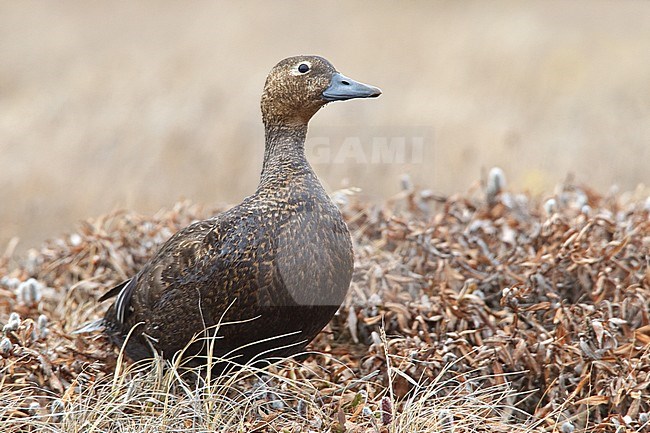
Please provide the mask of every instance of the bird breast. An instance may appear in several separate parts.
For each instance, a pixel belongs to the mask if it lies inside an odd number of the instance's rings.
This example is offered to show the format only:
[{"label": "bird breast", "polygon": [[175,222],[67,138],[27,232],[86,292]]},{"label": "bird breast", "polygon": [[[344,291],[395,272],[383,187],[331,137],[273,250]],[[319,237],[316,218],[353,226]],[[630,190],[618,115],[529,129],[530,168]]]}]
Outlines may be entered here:
[{"label": "bird breast", "polygon": [[288,297],[294,305],[320,305],[339,306],[343,300],[350,282],[353,265],[353,256],[350,236],[346,226],[338,210],[331,202],[306,201],[293,212],[288,217],[275,233],[275,256],[276,270]]}]

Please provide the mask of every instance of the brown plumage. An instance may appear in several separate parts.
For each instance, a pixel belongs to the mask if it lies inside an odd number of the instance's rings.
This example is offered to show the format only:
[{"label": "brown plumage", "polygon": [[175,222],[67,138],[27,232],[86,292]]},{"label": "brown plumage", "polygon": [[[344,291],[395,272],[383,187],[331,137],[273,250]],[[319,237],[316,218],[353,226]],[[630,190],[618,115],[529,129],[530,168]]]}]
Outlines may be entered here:
[{"label": "brown plumage", "polygon": [[[263,167],[257,191],[237,206],[210,219],[194,223],[174,234],[136,275],[103,295],[102,300],[118,295],[116,301],[108,310],[103,321],[107,333],[115,344],[122,345],[133,327],[125,348],[127,355],[134,360],[152,357],[152,348],[169,359],[196,336],[215,335],[213,351],[214,356],[231,358],[238,363],[275,356],[286,356],[299,352],[327,324],[342,302],[348,289],[353,269],[353,255],[350,235],[339,211],[327,195],[305,157],[304,146],[308,120],[329,101],[379,96],[379,89],[356,82],[340,75],[326,59],[314,56],[298,56],[283,60],[272,69],[266,81],[261,101],[266,140]],[[191,346],[184,355],[206,355],[206,345],[204,340]]]}]

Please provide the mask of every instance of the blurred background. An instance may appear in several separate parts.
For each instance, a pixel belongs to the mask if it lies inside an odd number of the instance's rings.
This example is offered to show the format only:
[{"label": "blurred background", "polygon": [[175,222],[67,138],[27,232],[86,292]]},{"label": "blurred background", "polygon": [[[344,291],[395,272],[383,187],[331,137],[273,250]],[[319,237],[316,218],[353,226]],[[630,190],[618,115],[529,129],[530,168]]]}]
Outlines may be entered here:
[{"label": "blurred background", "polygon": [[465,191],[495,164],[506,171],[510,188],[546,195],[571,172],[577,181],[606,192],[613,184],[626,191],[650,184],[650,2],[634,1],[360,2],[269,2],[167,1],[107,2],[78,0],[52,2],[0,1],[0,254],[12,237],[20,237],[19,252],[39,244],[42,240],[73,230],[78,221],[122,207],[149,214],[184,197],[206,205],[238,202],[256,188],[263,152],[263,133],[258,102],[267,71],[282,58],[297,54],[321,54],[346,75],[383,88],[380,99],[331,104],[312,120],[307,152],[328,190],[358,186],[368,198],[378,200],[398,191],[400,174],[408,173],[414,183],[442,194]]}]

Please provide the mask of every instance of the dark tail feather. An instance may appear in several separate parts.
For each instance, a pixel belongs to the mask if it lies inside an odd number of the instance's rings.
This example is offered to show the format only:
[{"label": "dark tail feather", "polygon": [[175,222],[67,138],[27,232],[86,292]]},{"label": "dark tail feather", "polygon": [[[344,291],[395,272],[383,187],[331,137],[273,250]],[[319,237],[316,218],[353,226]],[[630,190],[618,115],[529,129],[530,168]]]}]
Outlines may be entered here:
[{"label": "dark tail feather", "polygon": [[129,279],[124,281],[112,288],[107,292],[104,294],[99,298],[99,302],[102,302],[113,297],[117,296],[124,286],[130,282],[131,280]]},{"label": "dark tail feather", "polygon": [[[97,331],[104,331],[106,328],[106,323],[103,318],[85,323],[79,328],[71,332],[73,334],[80,334],[91,333]],[[132,279],[128,279],[115,286],[108,291],[99,298],[99,302],[102,302],[113,297],[117,296],[122,290]]]}]

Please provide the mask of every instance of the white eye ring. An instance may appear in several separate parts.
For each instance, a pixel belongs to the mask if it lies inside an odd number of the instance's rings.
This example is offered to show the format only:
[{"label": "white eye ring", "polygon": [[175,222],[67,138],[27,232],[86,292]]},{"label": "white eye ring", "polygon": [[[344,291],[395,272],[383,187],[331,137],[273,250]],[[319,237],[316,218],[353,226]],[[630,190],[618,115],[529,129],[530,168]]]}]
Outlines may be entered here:
[{"label": "white eye ring", "polygon": [[[305,75],[311,71],[311,63],[308,61],[303,61],[291,68],[291,74],[295,76],[301,75]],[[304,71],[304,72],[300,70],[301,66]],[[306,68],[308,69],[304,70],[304,66],[308,67]]]}]

